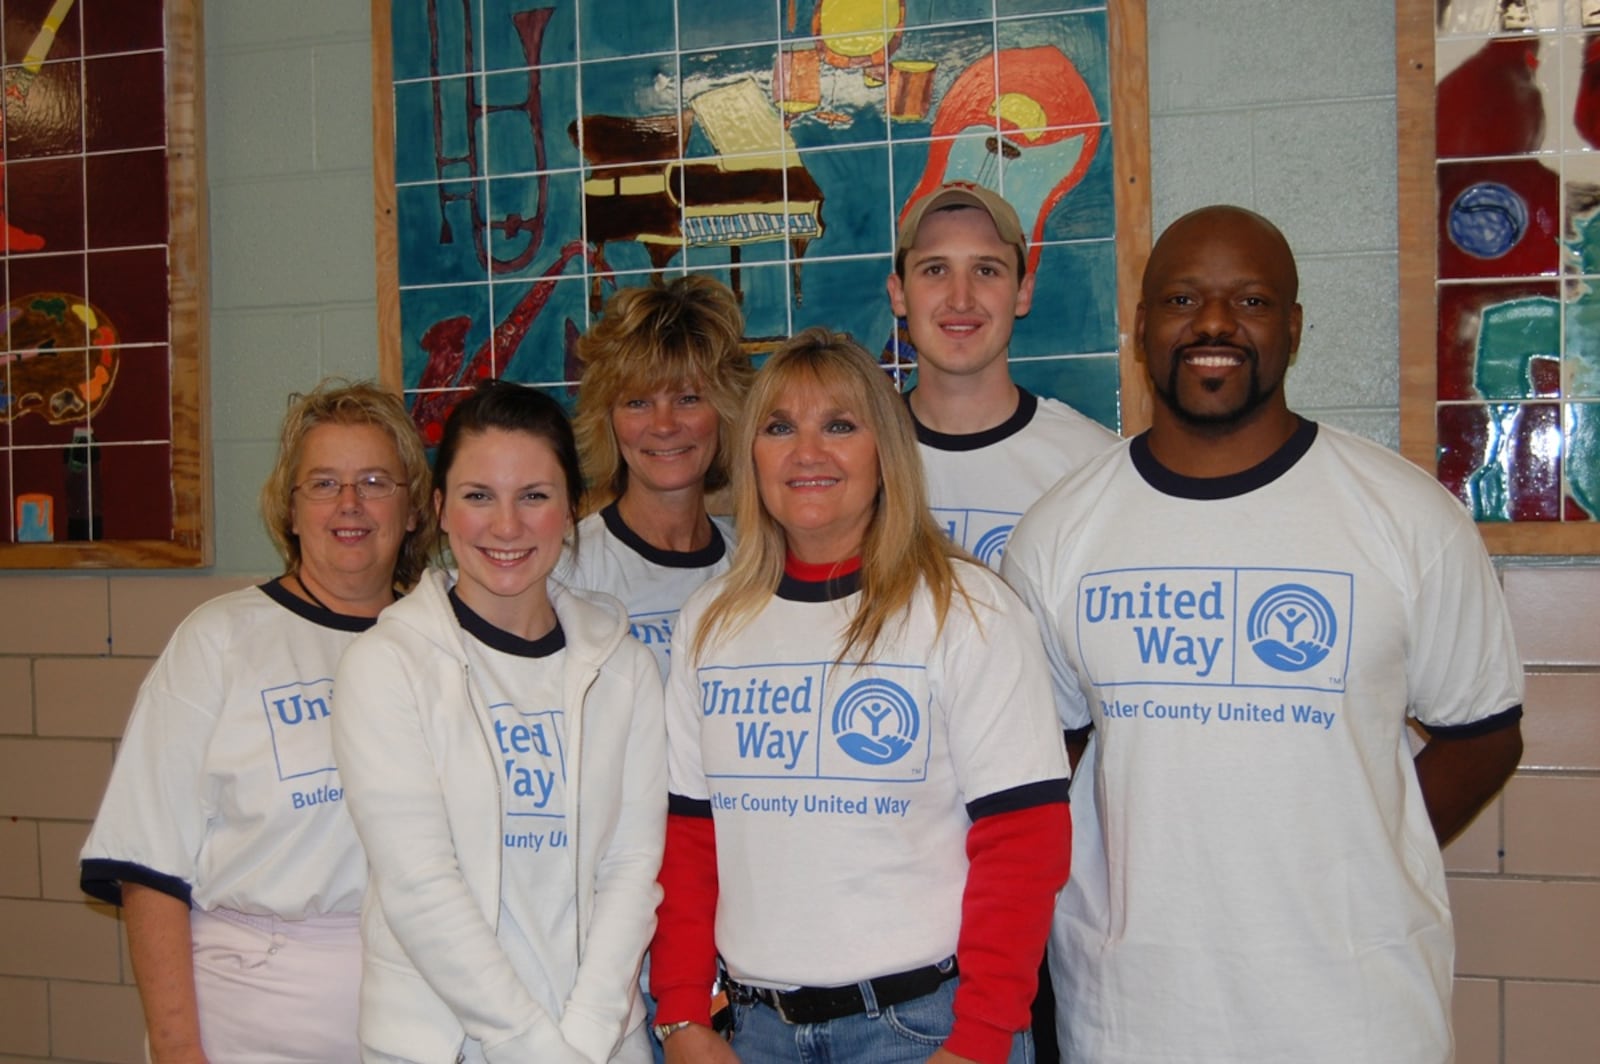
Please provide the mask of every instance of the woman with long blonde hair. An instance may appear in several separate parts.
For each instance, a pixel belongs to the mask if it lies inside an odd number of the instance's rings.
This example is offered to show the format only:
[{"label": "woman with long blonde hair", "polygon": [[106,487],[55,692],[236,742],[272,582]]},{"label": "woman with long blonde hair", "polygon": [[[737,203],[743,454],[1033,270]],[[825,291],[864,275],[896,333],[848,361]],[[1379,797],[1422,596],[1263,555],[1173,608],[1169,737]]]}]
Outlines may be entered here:
[{"label": "woman with long blonde hair", "polygon": [[[861,347],[845,335],[810,328],[777,349],[757,375],[732,443],[735,515],[742,533],[732,568],[685,604],[667,696],[670,806],[652,984],[668,1061],[800,1061],[803,1046],[824,1039],[840,1061],[1029,1060],[1029,1010],[1055,893],[1065,880],[1068,860],[1067,770],[1038,632],[1027,610],[999,579],[947,541],[929,515],[911,420],[889,380]],[[706,997],[721,957],[733,1014],[731,1045],[711,1032]]]}]

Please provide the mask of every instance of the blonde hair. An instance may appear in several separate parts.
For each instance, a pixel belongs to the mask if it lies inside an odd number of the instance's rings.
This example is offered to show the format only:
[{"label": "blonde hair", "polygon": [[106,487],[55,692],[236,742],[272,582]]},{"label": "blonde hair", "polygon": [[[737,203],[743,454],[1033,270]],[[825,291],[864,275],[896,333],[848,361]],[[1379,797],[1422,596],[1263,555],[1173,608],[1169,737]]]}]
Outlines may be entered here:
[{"label": "blonde hair", "polygon": [[925,586],[932,597],[937,625],[942,628],[954,593],[967,600],[951,559],[971,559],[942,532],[930,514],[920,456],[909,411],[885,373],[850,335],[812,326],[776,348],[757,374],[732,438],[734,514],[740,537],[722,590],[707,609],[689,652],[697,659],[721,639],[731,636],[756,616],[775,592],[783,575],[787,547],[785,534],[760,497],[753,455],[754,438],[795,387],[818,387],[863,420],[876,437],[880,485],[861,549],[861,596],[836,660],[842,662],[854,652],[869,658],[889,623],[904,620],[919,588]]},{"label": "blonde hair", "polygon": [[628,469],[621,456],[612,421],[612,410],[622,398],[686,386],[699,390],[719,416],[719,448],[704,478],[705,491],[716,491],[728,483],[727,443],[754,370],[740,344],[744,323],[735,295],[722,283],[705,275],[689,274],[661,284],[619,290],[606,304],[602,318],[579,341],[577,354],[585,364],[573,424],[588,484],[582,511],[589,514],[622,495],[627,489]]},{"label": "blonde hair", "polygon": [[403,486],[406,490],[412,527],[402,540],[393,575],[393,585],[404,590],[413,585],[424,569],[434,534],[434,515],[431,496],[431,478],[423,443],[400,398],[370,382],[349,382],[331,377],[320,382],[310,393],[291,395],[289,408],[283,421],[276,461],[260,492],[260,508],[267,532],[285,563],[286,575],[298,572],[301,562],[300,543],[292,530],[293,518],[291,495],[309,431],[324,424],[352,426],[369,425],[382,430],[393,443],[403,469]]}]

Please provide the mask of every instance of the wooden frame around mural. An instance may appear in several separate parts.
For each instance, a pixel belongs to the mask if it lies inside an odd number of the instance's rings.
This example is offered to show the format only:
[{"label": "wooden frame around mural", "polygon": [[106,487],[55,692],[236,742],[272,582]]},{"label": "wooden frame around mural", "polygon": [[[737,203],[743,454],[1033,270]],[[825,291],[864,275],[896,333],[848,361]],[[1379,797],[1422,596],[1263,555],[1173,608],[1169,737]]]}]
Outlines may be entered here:
[{"label": "wooden frame around mural", "polygon": [[[1151,231],[1146,0],[1107,0],[1114,155],[1117,264],[1118,341],[1121,428],[1129,436],[1149,427],[1151,396],[1146,368],[1134,358],[1131,328],[1142,274],[1151,243]],[[374,0],[371,6],[373,51],[372,72],[379,380],[399,393],[404,387],[401,357],[398,236],[396,229],[395,158],[391,30],[392,0]]]},{"label": "wooden frame around mural", "polygon": [[[1436,0],[1396,0],[1400,395],[1401,453],[1431,473],[1437,466],[1436,404],[1438,395],[1437,282],[1438,236],[1435,105],[1435,38]],[[1480,522],[1478,526],[1490,553],[1513,555],[1600,555],[1600,522]]]},{"label": "wooden frame around mural", "polygon": [[168,277],[172,524],[172,538],[50,542],[0,543],[0,569],[164,568],[195,567],[211,564],[213,551],[210,453],[208,447],[208,368],[206,356],[208,285],[206,253],[206,201],[202,146],[202,0],[165,0],[165,78],[168,212]]}]

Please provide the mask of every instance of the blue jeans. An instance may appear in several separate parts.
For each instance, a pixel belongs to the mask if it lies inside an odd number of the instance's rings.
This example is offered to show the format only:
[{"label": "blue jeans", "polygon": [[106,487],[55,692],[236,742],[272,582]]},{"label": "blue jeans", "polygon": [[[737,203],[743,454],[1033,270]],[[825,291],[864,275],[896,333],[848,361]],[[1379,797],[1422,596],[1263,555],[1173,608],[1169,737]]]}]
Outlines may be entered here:
[{"label": "blue jeans", "polygon": [[[773,1008],[765,1004],[733,1005],[734,1027],[731,1043],[742,1064],[922,1064],[949,1036],[953,1023],[953,1002],[958,979],[950,979],[930,994],[898,1005],[877,1009],[868,986],[862,985],[870,1007],[866,1012],[817,1024],[790,1025],[784,1022]],[[1014,1038],[1007,1064],[1034,1064],[1031,1034],[1023,1030]]]}]

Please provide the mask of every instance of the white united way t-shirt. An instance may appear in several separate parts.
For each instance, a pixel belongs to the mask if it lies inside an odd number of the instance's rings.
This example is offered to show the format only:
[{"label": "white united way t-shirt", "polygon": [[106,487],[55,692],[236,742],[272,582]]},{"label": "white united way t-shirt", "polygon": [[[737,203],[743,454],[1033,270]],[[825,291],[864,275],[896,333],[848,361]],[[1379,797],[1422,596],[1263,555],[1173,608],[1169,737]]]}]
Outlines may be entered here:
[{"label": "white united way t-shirt", "polygon": [[[720,952],[735,979],[757,985],[839,985],[935,963],[955,953],[967,872],[965,842],[973,809],[999,794],[1068,775],[1036,626],[1017,597],[986,569],[961,561],[956,567],[974,607],[969,611],[958,594],[939,630],[927,594],[919,592],[903,624],[890,624],[870,660],[836,661],[842,633],[859,602],[856,575],[824,584],[787,578],[759,616],[694,662],[679,656],[666,688],[671,793],[708,806],[715,825],[720,883],[715,935]],[[686,604],[679,636],[686,655],[698,619],[718,588],[714,581]]]},{"label": "white united way t-shirt", "polygon": [[1049,398],[1041,399],[1020,388],[1017,411],[1002,424],[984,432],[960,435],[939,433],[914,420],[927,482],[931,512],[946,534],[993,570],[998,570],[1007,540],[1021,515],[1058,481],[1117,443],[1119,437],[1067,405]]},{"label": "white united way t-shirt", "polygon": [[721,518],[712,517],[712,541],[701,550],[682,552],[653,547],[622,521],[615,501],[580,521],[576,534],[577,551],[565,550],[554,576],[564,585],[580,590],[601,591],[620,600],[629,613],[630,634],[651,650],[664,681],[670,668],[673,636],[682,604],[705,582],[727,570],[731,562],[732,530]]},{"label": "white united way t-shirt", "polygon": [[451,590],[450,602],[464,631],[463,641],[477,692],[489,711],[491,737],[504,803],[500,925],[497,937],[525,986],[552,1015],[561,1015],[566,995],[557,988],[570,987],[576,976],[576,901],[567,812],[566,716],[561,702],[565,639],[560,626],[539,640],[527,641],[496,627],[471,611]]},{"label": "white united way t-shirt", "polygon": [[1442,863],[1411,762],[1407,717],[1441,732],[1509,724],[1521,700],[1521,671],[1494,573],[1464,509],[1425,474],[1374,444],[1308,421],[1278,453],[1245,474],[1207,480],[1178,477],[1155,463],[1142,437],[1107,455],[1049,493],[1025,518],[1008,548],[1004,572],[1042,621],[1064,727],[1095,727],[1073,790],[1074,872],[1058,903],[1051,955],[1064,1055],[1114,1064],[1182,1059],[1216,1064],[1442,1060],[1448,1049],[1452,940]]}]

